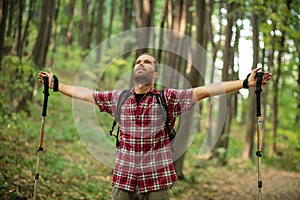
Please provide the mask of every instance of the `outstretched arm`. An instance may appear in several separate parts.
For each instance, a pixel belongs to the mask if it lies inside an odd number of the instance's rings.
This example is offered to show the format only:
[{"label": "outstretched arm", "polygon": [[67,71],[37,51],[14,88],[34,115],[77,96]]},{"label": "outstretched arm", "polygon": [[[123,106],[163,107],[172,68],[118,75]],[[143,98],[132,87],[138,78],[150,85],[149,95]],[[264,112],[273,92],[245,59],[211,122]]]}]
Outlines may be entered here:
[{"label": "outstretched arm", "polygon": [[[243,88],[243,80],[237,80],[235,81],[229,81],[218,83],[210,84],[206,86],[203,86],[194,88],[193,95],[193,101],[194,103],[208,97],[219,95],[227,94],[238,91],[239,90]],[[251,73],[251,74],[248,79],[248,86],[251,87],[255,87],[256,85],[256,76],[257,72],[262,68],[255,68]],[[272,74],[268,72],[264,72],[264,73],[262,81],[262,85],[265,85],[271,79],[272,75]]]},{"label": "outstretched arm", "polygon": [[[58,91],[70,97],[86,101],[90,102],[95,104],[95,101],[93,97],[93,90],[87,88],[64,84],[60,82],[59,84]],[[54,82],[53,78],[53,74],[49,67],[49,71],[47,72],[41,71],[38,75],[39,80],[42,84],[43,82],[43,81],[42,77],[45,76],[49,77],[49,88],[53,89]]]}]

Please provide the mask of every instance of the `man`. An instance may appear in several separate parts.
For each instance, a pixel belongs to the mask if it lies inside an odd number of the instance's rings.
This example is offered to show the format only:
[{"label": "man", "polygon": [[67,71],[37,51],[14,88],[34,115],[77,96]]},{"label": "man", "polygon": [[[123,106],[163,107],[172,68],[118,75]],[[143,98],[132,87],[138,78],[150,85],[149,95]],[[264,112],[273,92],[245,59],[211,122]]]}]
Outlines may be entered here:
[{"label": "man", "polygon": [[[157,96],[162,95],[153,85],[158,77],[158,64],[154,57],[148,54],[143,54],[137,58],[133,71],[133,76],[135,83],[130,95],[125,101],[121,109],[119,125],[120,129],[120,144],[117,152],[114,171],[112,180],[113,190],[112,198],[116,200],[137,199],[148,199],[150,200],[169,199],[169,190],[177,179],[172,160],[172,154],[168,134],[170,129],[174,125],[176,118],[183,112],[190,109],[196,102],[211,96],[232,93],[244,88],[257,86],[255,77],[260,68],[255,68],[245,81],[241,80],[231,81],[188,89],[164,89],[164,96],[167,106],[170,127],[165,127],[165,119],[161,108],[157,102]],[[117,103],[122,91],[118,90],[100,92],[81,87],[74,86],[58,83],[58,91],[68,96],[90,102],[97,105],[101,112],[106,112],[114,116],[116,112]],[[47,72],[40,72],[38,76],[41,83],[43,83],[42,76],[49,76],[49,89],[54,87],[53,75],[51,71]],[[262,83],[263,86],[270,80],[272,75],[268,72],[264,72]]]}]

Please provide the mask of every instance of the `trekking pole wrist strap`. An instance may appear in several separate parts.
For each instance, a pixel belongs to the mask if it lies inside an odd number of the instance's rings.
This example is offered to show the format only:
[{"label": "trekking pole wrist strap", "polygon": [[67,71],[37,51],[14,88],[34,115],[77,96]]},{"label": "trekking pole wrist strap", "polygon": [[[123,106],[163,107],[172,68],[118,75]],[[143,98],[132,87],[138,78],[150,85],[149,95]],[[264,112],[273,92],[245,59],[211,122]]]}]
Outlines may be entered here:
[{"label": "trekking pole wrist strap", "polygon": [[243,88],[248,89],[249,87],[248,82],[249,76],[250,78],[251,73],[249,73],[246,78],[243,82]]},{"label": "trekking pole wrist strap", "polygon": [[53,92],[58,92],[59,90],[59,82],[57,76],[53,75],[54,84],[53,87]]}]

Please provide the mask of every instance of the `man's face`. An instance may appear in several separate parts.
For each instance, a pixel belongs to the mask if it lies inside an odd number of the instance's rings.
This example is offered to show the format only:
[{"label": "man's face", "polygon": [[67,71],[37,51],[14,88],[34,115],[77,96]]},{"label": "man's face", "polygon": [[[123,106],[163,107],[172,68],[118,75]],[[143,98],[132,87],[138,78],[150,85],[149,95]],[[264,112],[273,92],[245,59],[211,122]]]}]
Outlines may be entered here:
[{"label": "man's face", "polygon": [[150,83],[154,82],[155,78],[156,80],[158,76],[158,72],[155,71],[155,61],[153,57],[149,55],[142,55],[138,57],[135,63],[134,70],[134,80],[137,82],[146,83]]}]

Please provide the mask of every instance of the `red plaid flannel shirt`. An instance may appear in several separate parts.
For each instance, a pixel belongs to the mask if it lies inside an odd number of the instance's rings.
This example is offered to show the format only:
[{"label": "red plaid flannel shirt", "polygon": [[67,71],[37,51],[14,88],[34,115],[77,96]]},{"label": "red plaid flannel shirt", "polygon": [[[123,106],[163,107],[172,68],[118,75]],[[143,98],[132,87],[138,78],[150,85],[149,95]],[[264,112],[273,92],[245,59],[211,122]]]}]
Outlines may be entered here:
[{"label": "red plaid flannel shirt", "polygon": [[[172,159],[168,130],[165,126],[166,115],[164,115],[165,109],[157,101],[155,95],[160,95],[159,91],[154,89],[144,95],[138,105],[132,88],[132,95],[126,100],[121,108],[119,128],[120,126],[120,147],[117,152],[114,171],[112,181],[112,185],[116,187],[124,190],[133,192],[137,184],[140,193],[155,191],[169,187],[178,179],[175,172]],[[192,105],[192,97],[193,89],[177,90],[179,89],[165,89],[164,93],[168,109],[170,127],[173,127],[177,116],[186,110],[190,109]],[[120,90],[102,92],[94,91],[94,98],[101,112],[106,112],[114,116],[116,112],[118,99],[122,91]]]}]

